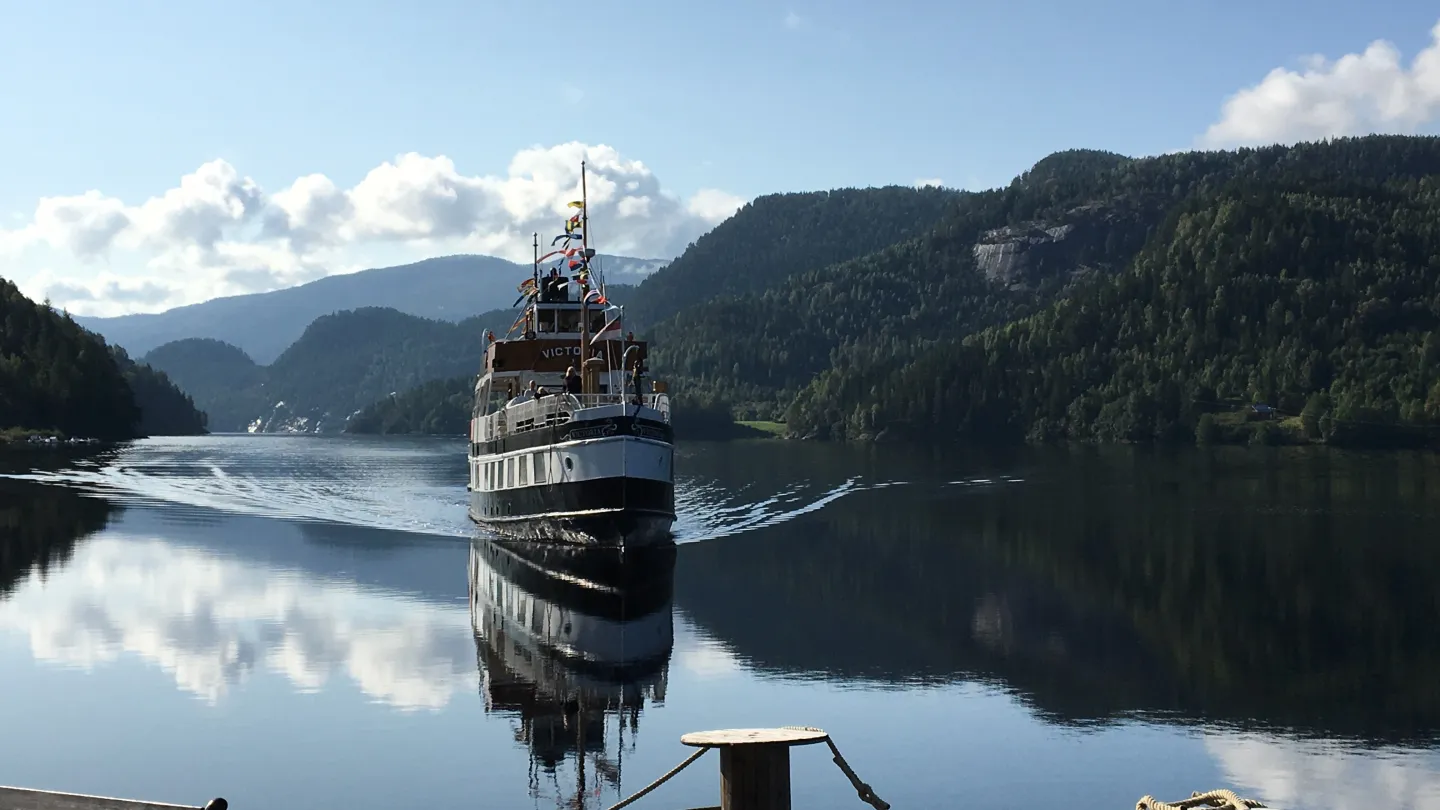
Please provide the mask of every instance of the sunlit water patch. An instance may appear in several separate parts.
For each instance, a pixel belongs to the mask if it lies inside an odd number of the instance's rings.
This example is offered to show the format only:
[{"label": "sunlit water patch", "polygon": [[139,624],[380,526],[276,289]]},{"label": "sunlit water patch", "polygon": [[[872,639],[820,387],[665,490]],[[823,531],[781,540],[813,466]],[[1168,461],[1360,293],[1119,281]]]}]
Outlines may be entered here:
[{"label": "sunlit water patch", "polygon": [[463,454],[449,465],[453,442],[402,440],[368,440],[278,436],[211,437],[145,440],[125,446],[117,452],[82,460],[67,468],[9,476],[71,487],[119,502],[180,504],[252,515],[464,537],[475,534],[466,517]]}]

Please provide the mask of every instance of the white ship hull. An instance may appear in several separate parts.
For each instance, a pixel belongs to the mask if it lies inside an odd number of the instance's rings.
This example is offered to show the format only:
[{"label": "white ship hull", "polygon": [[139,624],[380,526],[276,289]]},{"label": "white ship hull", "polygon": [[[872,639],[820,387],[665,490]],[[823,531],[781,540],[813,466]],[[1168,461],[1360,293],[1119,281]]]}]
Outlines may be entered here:
[{"label": "white ship hull", "polygon": [[673,433],[659,412],[649,407],[613,405],[576,410],[568,421],[472,443],[470,518],[500,534],[523,539],[622,547],[641,547],[670,541],[674,519],[673,472]]}]

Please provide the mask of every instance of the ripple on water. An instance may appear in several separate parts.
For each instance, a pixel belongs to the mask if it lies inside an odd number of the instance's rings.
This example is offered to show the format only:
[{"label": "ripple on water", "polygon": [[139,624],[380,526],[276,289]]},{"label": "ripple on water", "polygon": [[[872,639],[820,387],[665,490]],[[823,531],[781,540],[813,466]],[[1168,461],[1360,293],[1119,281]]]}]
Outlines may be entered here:
[{"label": "ripple on water", "polygon": [[[453,440],[367,439],[300,437],[211,436],[196,438],[154,439],[133,443],[115,453],[80,461],[62,469],[40,470],[8,477],[70,487],[121,503],[175,505],[310,522],[324,522],[457,537],[472,537],[478,531],[467,518],[464,455]],[[840,481],[799,480],[776,486],[683,474],[676,482],[676,542],[686,543],[717,539],[774,526],[820,510],[842,498],[859,492],[913,484],[903,480],[867,481],[856,475]],[[1021,478],[1003,477],[949,481],[949,485],[984,487],[1020,482]]]}]

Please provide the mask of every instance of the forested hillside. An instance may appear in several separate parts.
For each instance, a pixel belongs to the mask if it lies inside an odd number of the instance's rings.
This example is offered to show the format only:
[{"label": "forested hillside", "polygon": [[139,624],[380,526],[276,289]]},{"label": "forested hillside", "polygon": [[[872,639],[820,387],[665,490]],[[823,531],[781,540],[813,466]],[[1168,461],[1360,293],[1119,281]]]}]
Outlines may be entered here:
[{"label": "forested hillside", "polygon": [[[1305,419],[1286,425],[1286,438],[1337,441],[1418,440],[1440,425],[1440,291],[1440,202],[1440,139],[1379,136],[1287,147],[1176,154],[1137,160],[1106,152],[1077,150],[1050,155],[1004,188],[975,194],[895,188],[762,197],[698,241],[679,259],[624,295],[628,319],[652,344],[652,375],[669,380],[678,414],[787,420],[791,435],[831,438],[1150,440],[1236,438],[1205,414],[1260,402]],[[371,405],[356,429],[459,432],[485,326],[504,332],[515,312],[500,311],[456,325],[365,309],[320,319],[268,369],[230,358],[210,364],[153,357],[207,404],[234,403],[265,429],[339,429],[352,413]],[[213,377],[220,367],[252,382],[236,391]],[[1253,438],[1275,440],[1274,426],[1261,425]]]},{"label": "forested hillside", "polygon": [[49,307],[29,301],[13,284],[0,278],[0,430],[15,429],[58,432],[69,436],[119,440],[145,435],[204,433],[205,418],[162,372],[131,361],[123,351],[106,346],[105,341]]},{"label": "forested hillside", "polygon": [[486,328],[503,335],[514,320],[514,311],[501,310],[455,323],[416,317],[385,308],[366,308],[318,317],[270,366],[259,366],[239,349],[219,341],[199,339],[177,341],[158,348],[146,356],[147,361],[169,373],[210,411],[213,431],[314,432],[342,430],[350,417],[368,405],[432,381],[474,373],[480,366]]},{"label": "forested hillside", "polygon": [[[865,256],[795,275],[766,290],[693,307],[654,327],[656,373],[675,380],[672,389],[727,408],[742,418],[786,417],[792,434],[852,438],[890,432],[958,438],[1189,438],[1205,409],[1261,400],[1295,414],[1309,405],[1314,434],[1341,440],[1364,423],[1419,423],[1430,391],[1423,353],[1435,291],[1428,266],[1435,247],[1421,225],[1432,213],[1428,196],[1440,170],[1440,143],[1433,138],[1369,137],[1290,147],[1177,154],[1137,161],[1104,152],[1074,151],[1051,155],[1004,189],[961,196],[951,213],[928,233]],[[1315,312],[1300,306],[1298,295],[1336,301],[1322,329],[1299,330]],[[1256,368],[1267,382],[1252,385],[1247,374]]]},{"label": "forested hillside", "polygon": [[1309,435],[1334,441],[1396,438],[1397,425],[1422,428],[1440,423],[1440,211],[1440,140],[1376,137],[1297,147],[1169,156],[1131,163],[1109,174],[1117,188],[1171,185],[1180,201],[1124,273],[1090,279],[1067,297],[1015,322],[936,342],[906,363],[880,362],[877,352],[855,363],[842,362],[808,386],[788,410],[793,434],[858,438],[888,431],[930,439],[1050,439],[1141,440],[1204,436],[1203,413],[1253,401],[1304,415]]},{"label": "forested hillside", "polygon": [[208,338],[192,338],[168,343],[149,352],[143,359],[151,366],[164,370],[206,410],[212,430],[234,432],[258,417],[266,408],[266,397],[263,389],[264,371],[241,349],[221,341]]},{"label": "forested hillside", "polygon": [[1111,153],[1077,150],[1047,157],[1006,189],[958,196],[948,215],[933,229],[864,256],[798,273],[761,291],[693,306],[653,328],[656,370],[676,379],[676,390],[701,401],[729,405],[745,418],[779,417],[802,386],[836,363],[901,362],[938,340],[1023,316],[1091,272],[1112,273],[1125,265],[1164,217],[1167,203],[1183,192],[1157,182],[1142,182],[1126,192],[1108,188],[1101,182],[1132,162]]},{"label": "forested hillside", "polygon": [[373,434],[407,434],[466,435],[474,400],[475,374],[431,381],[392,396],[385,397],[369,405],[353,418],[346,427],[347,432]]},{"label": "forested hillside", "polygon": [[708,233],[700,237],[677,259],[644,280],[628,297],[630,306],[626,313],[638,328],[662,321],[688,307],[726,297],[761,292],[790,277],[873,252],[899,241],[926,233],[964,196],[957,192],[934,188],[891,187],[767,195],[756,199]]}]

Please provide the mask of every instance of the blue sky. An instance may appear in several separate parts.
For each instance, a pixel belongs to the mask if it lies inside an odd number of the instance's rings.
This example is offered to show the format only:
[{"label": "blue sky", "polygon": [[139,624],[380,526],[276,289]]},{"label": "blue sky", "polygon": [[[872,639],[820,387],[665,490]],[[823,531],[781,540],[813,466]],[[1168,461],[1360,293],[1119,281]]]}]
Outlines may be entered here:
[{"label": "blue sky", "polygon": [[[0,1],[0,273],[34,295],[48,290],[80,312],[153,310],[214,294],[292,283],[319,275],[462,249],[503,253],[535,222],[549,222],[538,196],[564,197],[569,178],[506,186],[512,157],[533,148],[528,166],[567,164],[586,151],[544,151],[565,143],[611,146],[620,190],[592,206],[620,252],[660,256],[675,252],[743,200],[770,192],[939,180],[956,188],[999,186],[1053,150],[1091,146],[1139,156],[1202,145],[1281,141],[1363,131],[1429,131],[1440,97],[1411,100],[1404,114],[1328,116],[1334,95],[1363,108],[1366,82],[1387,86],[1383,58],[1346,71],[1322,64],[1301,93],[1256,99],[1245,120],[1206,140],[1231,95],[1260,83],[1277,67],[1303,72],[1309,54],[1338,59],[1386,39],[1400,52],[1395,74],[1428,92],[1410,62],[1431,44],[1440,9],[1418,3],[1222,2],[1183,5],[1130,2],[759,2],[701,3],[375,2],[329,3]],[[320,174],[338,190],[323,198],[336,205],[375,168],[409,153],[454,164],[416,163],[393,173],[362,227],[321,229],[292,203],[285,240],[257,231],[273,196],[304,176]],[[198,238],[183,194],[141,216],[139,207],[197,173],[199,186],[226,188],[223,257],[210,237]],[[432,183],[454,169],[442,198],[466,200],[464,227],[416,226],[419,174]],[[71,197],[98,192],[47,221],[36,209],[41,199]],[[651,204],[620,215],[627,181]],[[503,202],[508,218],[484,215]]]}]

